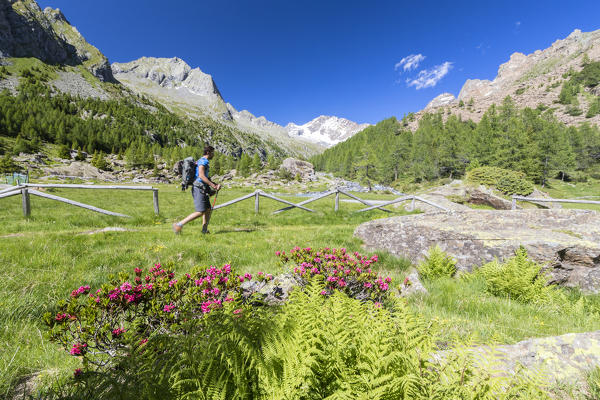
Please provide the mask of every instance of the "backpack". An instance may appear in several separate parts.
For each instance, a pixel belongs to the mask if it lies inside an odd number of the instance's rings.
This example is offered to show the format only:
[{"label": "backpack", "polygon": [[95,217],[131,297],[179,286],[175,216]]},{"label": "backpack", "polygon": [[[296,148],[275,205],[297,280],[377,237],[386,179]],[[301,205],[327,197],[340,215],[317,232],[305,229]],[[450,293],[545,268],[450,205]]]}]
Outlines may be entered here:
[{"label": "backpack", "polygon": [[181,185],[182,191],[186,191],[187,187],[192,185],[196,179],[196,170],[197,164],[193,157],[188,157],[181,161],[181,174],[182,180]]}]

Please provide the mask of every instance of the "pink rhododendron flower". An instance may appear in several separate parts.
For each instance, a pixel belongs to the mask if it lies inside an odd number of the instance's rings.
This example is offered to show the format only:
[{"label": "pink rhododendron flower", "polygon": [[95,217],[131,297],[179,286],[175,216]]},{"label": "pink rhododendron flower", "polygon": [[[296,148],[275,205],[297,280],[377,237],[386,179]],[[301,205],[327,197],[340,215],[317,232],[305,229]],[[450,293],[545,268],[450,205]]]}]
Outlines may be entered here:
[{"label": "pink rhododendron flower", "polygon": [[170,312],[175,309],[175,305],[172,303],[165,305],[163,309],[164,312]]},{"label": "pink rhododendron flower", "polygon": [[141,268],[136,267],[134,270],[134,271],[136,275],[137,276],[141,276],[141,275],[143,271]]},{"label": "pink rhododendron flower", "polygon": [[79,378],[82,374],[82,370],[79,368],[78,368],[74,370],[74,378]]},{"label": "pink rhododendron flower", "polygon": [[112,331],[112,335],[115,336],[119,336],[127,330],[121,328],[117,328],[113,330]]},{"label": "pink rhododendron flower", "polygon": [[87,344],[86,343],[80,344],[81,343],[77,343],[73,345],[70,351],[70,354],[73,355],[81,355],[84,351],[87,346]]},{"label": "pink rhododendron flower", "polygon": [[173,280],[169,281],[169,287],[173,287],[177,282],[177,280]]},{"label": "pink rhododendron flower", "polygon": [[233,314],[240,314],[242,311],[242,309],[237,309],[233,311]]}]

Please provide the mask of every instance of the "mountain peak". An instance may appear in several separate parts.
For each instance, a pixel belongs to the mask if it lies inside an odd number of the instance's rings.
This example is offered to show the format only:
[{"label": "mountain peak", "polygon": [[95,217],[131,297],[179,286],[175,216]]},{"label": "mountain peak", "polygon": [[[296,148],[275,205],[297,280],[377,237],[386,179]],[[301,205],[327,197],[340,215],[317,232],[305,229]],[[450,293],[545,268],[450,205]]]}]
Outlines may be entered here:
[{"label": "mountain peak", "polygon": [[43,12],[35,0],[12,0],[8,1],[0,1],[0,57],[33,57],[45,62],[55,64],[82,65],[92,72],[95,76],[104,81],[114,81],[107,58],[96,48],[87,42],[76,29],[67,20],[60,10],[47,7]]},{"label": "mountain peak", "polygon": [[[507,61],[499,66],[497,75],[493,80],[479,79],[470,79],[465,82],[457,98],[469,104],[467,107],[451,100],[451,94],[443,94],[433,99],[417,116],[419,116],[433,108],[442,106],[446,107],[450,114],[460,115],[462,119],[471,119],[476,122],[480,120],[486,110],[493,104],[501,104],[505,96],[510,96],[519,108],[529,107],[534,108],[541,106],[554,109],[554,115],[563,123],[576,125],[585,122],[600,124],[600,116],[585,117],[585,112],[590,106],[588,96],[582,94],[578,98],[582,112],[574,113],[569,109],[570,105],[560,105],[558,99],[563,84],[570,71],[581,72],[584,55],[591,61],[600,61],[600,30],[586,32],[576,29],[565,38],[554,41],[548,48],[537,50],[530,54],[518,52],[512,53]],[[416,121],[411,124],[411,128],[416,128]]]},{"label": "mountain peak", "polygon": [[303,125],[298,125],[294,123],[288,123],[285,128],[290,137],[296,137],[319,144],[330,147],[347,139],[370,125],[368,124],[359,124],[341,117],[321,115]]}]

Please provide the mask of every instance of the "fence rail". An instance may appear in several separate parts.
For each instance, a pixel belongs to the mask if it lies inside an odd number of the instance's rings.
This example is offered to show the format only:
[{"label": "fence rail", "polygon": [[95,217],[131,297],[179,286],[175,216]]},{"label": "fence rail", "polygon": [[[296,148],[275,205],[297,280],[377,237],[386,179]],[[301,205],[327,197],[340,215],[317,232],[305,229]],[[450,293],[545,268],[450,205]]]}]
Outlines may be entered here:
[{"label": "fence rail", "polygon": [[93,211],[104,214],[122,217],[130,217],[130,216],[106,210],[93,206],[75,201],[66,198],[48,194],[38,191],[32,188],[64,188],[87,189],[124,190],[144,190],[153,192],[153,202],[155,214],[159,215],[159,206],[158,189],[151,186],[136,186],[114,185],[88,185],[66,184],[48,184],[24,183],[19,185],[0,190],[0,198],[10,197],[17,195],[22,195],[23,213],[25,217],[29,217],[31,212],[30,199],[30,194],[36,196],[45,198],[61,202]]},{"label": "fence rail", "polygon": [[339,199],[340,195],[344,195],[360,202],[368,207],[355,212],[362,212],[374,209],[379,209],[385,212],[392,212],[384,207],[389,205],[411,200],[413,210],[415,200],[423,202],[447,212],[451,211],[444,207],[417,196],[411,195],[406,195],[397,199],[379,204],[375,204],[340,189],[336,188],[298,203],[293,203],[276,197],[261,190],[257,190],[254,192],[232,200],[214,207],[215,210],[221,208],[226,207],[244,200],[255,198],[255,213],[258,213],[260,208],[260,197],[265,197],[288,205],[289,206],[274,211],[273,214],[276,214],[296,208],[302,209],[309,212],[314,212],[314,210],[304,207],[307,204],[330,196],[335,195],[335,200],[334,211],[339,211]]},{"label": "fence rail", "polygon": [[531,198],[520,196],[512,195],[512,204],[511,209],[515,211],[517,207],[516,200],[523,201],[542,203],[547,203],[552,202],[565,203],[588,204],[599,204],[600,206],[600,201],[584,200],[565,199]]}]

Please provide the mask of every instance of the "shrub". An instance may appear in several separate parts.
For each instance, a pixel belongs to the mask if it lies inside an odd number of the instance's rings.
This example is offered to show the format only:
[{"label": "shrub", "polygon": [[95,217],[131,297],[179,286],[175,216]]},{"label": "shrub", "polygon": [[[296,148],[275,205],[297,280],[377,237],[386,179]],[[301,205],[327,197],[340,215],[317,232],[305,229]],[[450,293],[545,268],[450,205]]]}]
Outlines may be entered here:
[{"label": "shrub", "polygon": [[71,159],[71,152],[68,146],[63,144],[64,145],[59,146],[57,155],[59,158],[66,159]]},{"label": "shrub", "polygon": [[467,172],[467,179],[482,184],[495,187],[502,192],[508,195],[516,194],[525,196],[530,194],[533,192],[534,188],[533,184],[527,180],[522,172],[515,171],[494,167],[484,166],[486,167],[475,168]]},{"label": "shrub", "polygon": [[542,266],[529,259],[526,250],[522,247],[516,251],[515,256],[510,258],[503,263],[495,260],[478,268],[472,275],[484,278],[486,291],[496,296],[507,297],[523,303],[529,303],[538,305],[552,311],[559,311],[568,301],[563,290],[553,285],[548,285],[548,278],[542,271]]},{"label": "shrub", "polygon": [[293,178],[293,177],[292,173],[288,170],[280,167],[278,171],[278,177],[283,180],[288,181],[292,180]]},{"label": "shrub", "polygon": [[442,277],[452,277],[456,272],[456,261],[449,255],[443,251],[436,245],[429,248],[428,255],[417,267],[417,269],[421,277],[426,280],[431,280]]},{"label": "shrub", "polygon": [[250,274],[236,276],[230,265],[225,265],[221,268],[198,269],[175,280],[174,272],[163,269],[159,263],[146,272],[139,268],[135,268],[135,275],[131,276],[124,272],[107,284],[92,292],[90,286],[85,285],[73,290],[68,300],[59,302],[56,313],[46,313],[43,318],[49,327],[51,339],[59,343],[73,355],[82,356],[85,364],[100,366],[112,363],[112,359],[124,356],[142,347],[154,333],[166,334],[171,336],[185,334],[192,324],[199,325],[193,329],[201,329],[203,317],[212,312],[218,312],[226,303],[231,302],[240,294],[240,282],[253,278]]},{"label": "shrub", "polygon": [[5,154],[4,157],[0,158],[0,173],[9,173],[16,172],[20,170],[19,166],[14,162],[9,154]]},{"label": "shrub", "polygon": [[378,256],[374,255],[370,257],[363,256],[357,252],[351,254],[347,252],[345,248],[337,249],[325,248],[318,250],[307,248],[294,247],[288,255],[284,252],[277,251],[276,253],[283,265],[292,263],[293,272],[303,284],[307,284],[311,278],[318,275],[325,281],[325,288],[321,294],[330,295],[336,291],[340,291],[353,298],[378,302],[386,300],[392,280],[390,277],[382,277],[370,267],[378,261]]},{"label": "shrub", "polygon": [[387,309],[377,304],[352,299],[338,291],[327,297],[321,294],[324,289],[322,276],[314,276],[303,290],[293,291],[286,305],[275,308],[235,308],[229,304],[224,305],[222,312],[206,314],[202,331],[187,329],[187,335],[172,336],[165,333],[156,334],[138,350],[122,358],[118,369],[105,369],[100,373],[79,370],[52,395],[43,398],[134,399],[142,398],[157,399],[193,398],[212,399],[294,399],[313,400],[326,398],[365,399],[549,399],[541,390],[517,377],[511,379],[492,377],[474,364],[466,351],[434,356],[436,331],[420,317],[411,311],[404,301],[393,301]]},{"label": "shrub", "polygon": [[105,171],[109,169],[109,164],[106,160],[105,155],[103,152],[95,152],[92,158],[91,163],[92,165],[101,170]]}]

